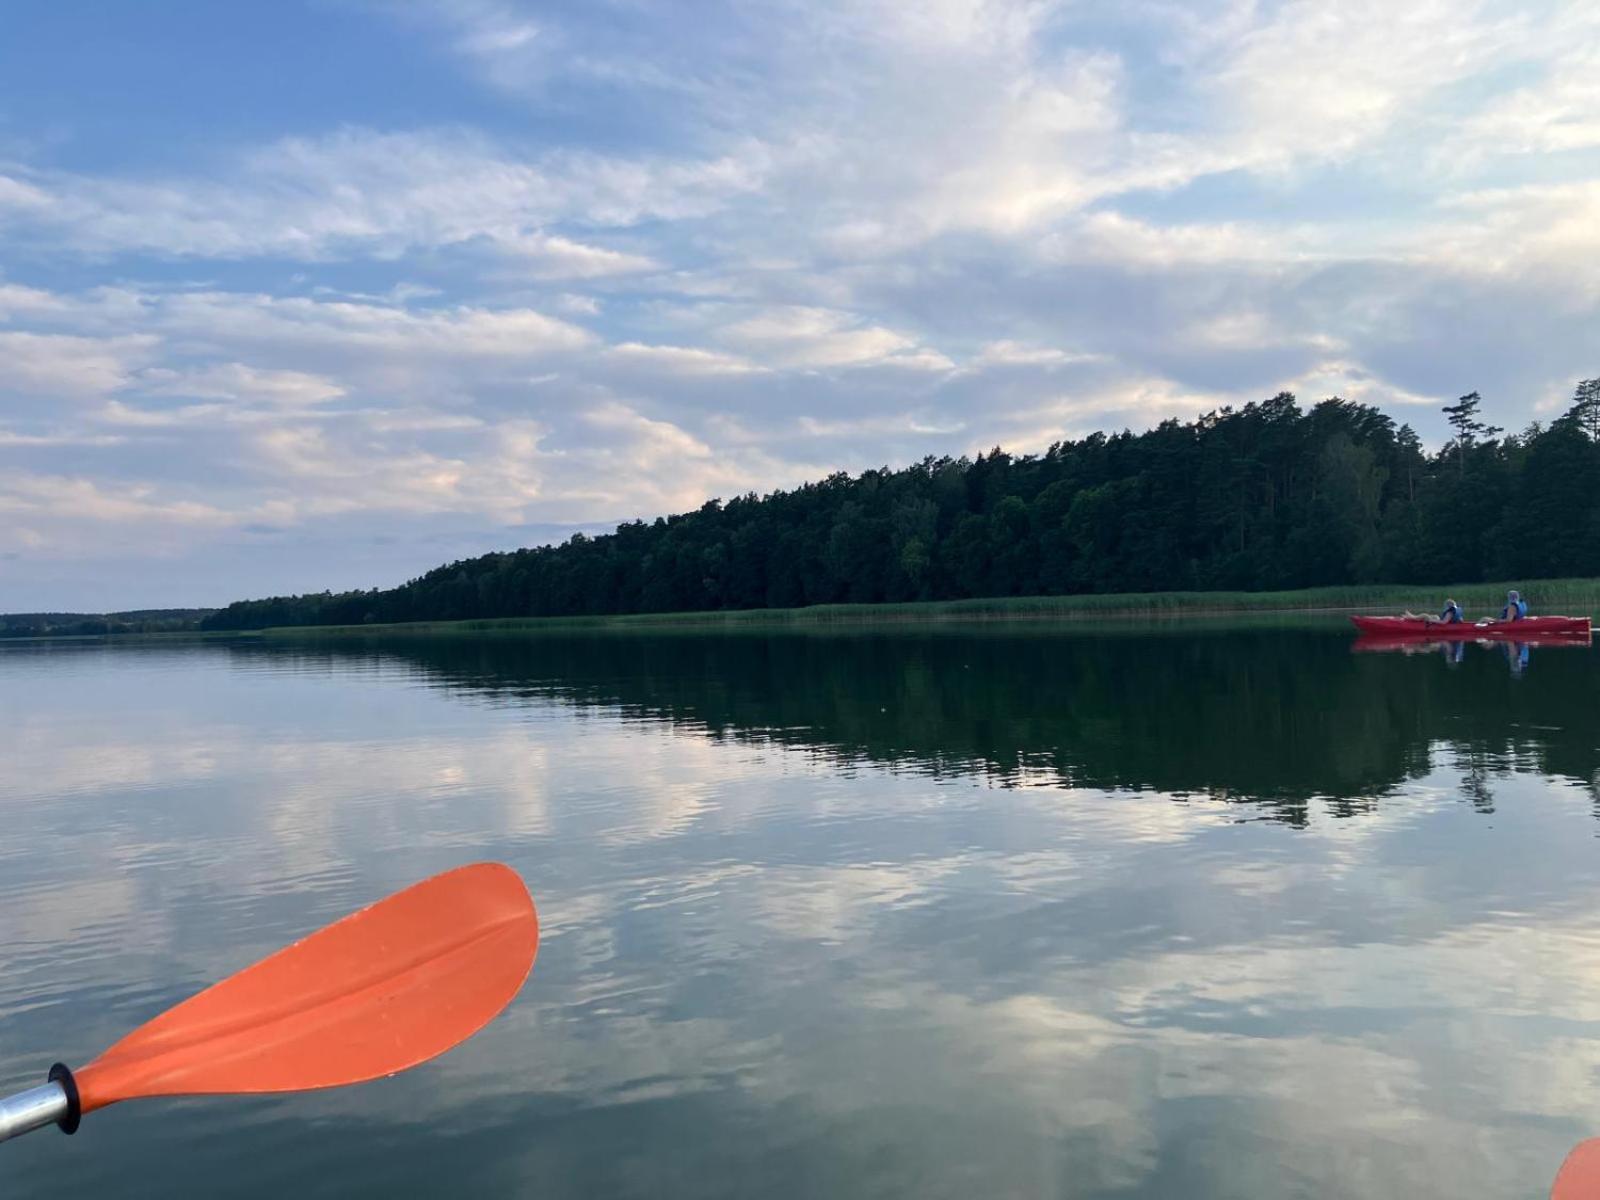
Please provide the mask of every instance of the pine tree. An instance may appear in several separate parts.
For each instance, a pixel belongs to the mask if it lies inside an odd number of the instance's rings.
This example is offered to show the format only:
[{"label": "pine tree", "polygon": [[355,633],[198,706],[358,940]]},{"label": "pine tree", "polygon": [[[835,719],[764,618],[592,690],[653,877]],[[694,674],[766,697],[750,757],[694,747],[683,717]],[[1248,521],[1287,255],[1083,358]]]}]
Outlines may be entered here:
[{"label": "pine tree", "polygon": [[1478,420],[1478,413],[1481,403],[1481,395],[1475,391],[1460,397],[1455,405],[1444,406],[1442,410],[1456,434],[1455,443],[1457,448],[1460,471],[1464,476],[1466,451],[1481,438],[1490,438],[1504,431],[1501,427],[1492,426]]},{"label": "pine tree", "polygon": [[1593,441],[1600,442],[1600,378],[1582,380],[1576,387],[1574,395],[1574,404],[1567,414]]}]

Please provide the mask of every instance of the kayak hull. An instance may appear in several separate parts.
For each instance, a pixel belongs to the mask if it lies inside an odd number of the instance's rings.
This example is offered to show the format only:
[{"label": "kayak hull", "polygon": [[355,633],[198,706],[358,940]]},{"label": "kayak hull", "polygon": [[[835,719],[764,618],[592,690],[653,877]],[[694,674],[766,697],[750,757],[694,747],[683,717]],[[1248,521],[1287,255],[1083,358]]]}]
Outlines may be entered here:
[{"label": "kayak hull", "polygon": [[1494,639],[1517,641],[1551,638],[1569,638],[1586,639],[1591,636],[1591,623],[1588,617],[1551,616],[1531,617],[1516,621],[1497,621],[1482,623],[1462,622],[1451,624],[1420,618],[1381,616],[1352,616],[1351,621],[1364,637],[1375,637],[1387,640],[1415,639],[1432,641]]}]

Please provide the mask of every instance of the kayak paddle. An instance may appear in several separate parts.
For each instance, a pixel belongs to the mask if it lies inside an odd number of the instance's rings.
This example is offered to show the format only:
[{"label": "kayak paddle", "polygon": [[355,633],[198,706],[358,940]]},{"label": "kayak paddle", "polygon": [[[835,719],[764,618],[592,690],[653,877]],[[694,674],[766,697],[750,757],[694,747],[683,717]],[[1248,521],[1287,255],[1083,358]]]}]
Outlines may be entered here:
[{"label": "kayak paddle", "polygon": [[1600,1195],[1600,1138],[1591,1138],[1580,1143],[1569,1153],[1562,1165],[1554,1182],[1550,1195],[1550,1200],[1591,1200]]},{"label": "kayak paddle", "polygon": [[391,1075],[442,1054],[481,1029],[514,998],[531,970],[540,938],[537,913],[521,877],[502,863],[479,863],[440,873],[329,925],[178,1004],[129,1034],[77,1072],[56,1063],[45,1084],[0,1100],[0,1142],[52,1123],[74,1133],[82,1115],[123,1100],[155,1096],[289,1092],[340,1086]]}]

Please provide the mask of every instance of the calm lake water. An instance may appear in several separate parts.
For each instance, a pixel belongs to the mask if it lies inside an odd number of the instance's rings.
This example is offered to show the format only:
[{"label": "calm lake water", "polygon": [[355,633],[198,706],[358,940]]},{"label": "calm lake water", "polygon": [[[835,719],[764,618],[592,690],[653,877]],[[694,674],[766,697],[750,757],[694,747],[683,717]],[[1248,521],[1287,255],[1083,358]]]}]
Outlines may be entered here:
[{"label": "calm lake water", "polygon": [[1600,1125],[1600,657],[1588,649],[1360,655],[1334,626],[918,630],[891,633],[610,635],[291,642],[0,645],[0,1088],[32,1086],[54,1058],[80,1063],[167,1005],[327,921],[437,870],[489,857],[517,867],[538,901],[545,934],[534,976],[505,1016],[456,1052],[404,1076],[354,1089],[287,1098],[141,1102],[96,1113],[73,1140],[47,1130],[0,1148],[0,1193],[15,1197],[439,1195],[605,1197],[1542,1197],[1565,1151]]}]

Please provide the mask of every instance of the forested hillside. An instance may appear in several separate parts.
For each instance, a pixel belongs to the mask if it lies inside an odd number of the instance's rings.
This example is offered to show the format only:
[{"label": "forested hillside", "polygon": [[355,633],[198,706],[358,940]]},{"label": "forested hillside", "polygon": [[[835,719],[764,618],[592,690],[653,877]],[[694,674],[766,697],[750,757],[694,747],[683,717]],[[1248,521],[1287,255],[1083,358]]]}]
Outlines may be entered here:
[{"label": "forested hillside", "polygon": [[1372,407],[1330,398],[1305,411],[1290,394],[1138,433],[1096,434],[1023,457],[996,450],[973,459],[930,458],[907,468],[834,475],[791,491],[710,501],[694,512],[621,525],[615,533],[451,563],[394,589],[241,601],[205,619],[211,629],[536,615],[602,614],[1061,593],[1280,589],[1358,582],[1443,583],[1502,578],[1600,575],[1600,383],[1579,383],[1572,407],[1558,419],[1511,436],[1483,420],[1476,392],[1445,408],[1456,436],[1436,454],[1426,453],[1412,430]]}]

